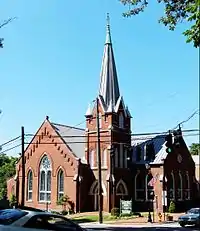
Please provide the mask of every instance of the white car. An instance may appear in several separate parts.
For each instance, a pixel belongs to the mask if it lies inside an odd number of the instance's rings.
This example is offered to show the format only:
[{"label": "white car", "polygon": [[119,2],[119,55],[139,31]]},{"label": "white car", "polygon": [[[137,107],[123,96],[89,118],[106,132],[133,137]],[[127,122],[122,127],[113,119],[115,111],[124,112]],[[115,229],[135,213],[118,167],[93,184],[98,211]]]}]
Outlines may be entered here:
[{"label": "white car", "polygon": [[16,227],[22,227],[27,228],[48,230],[57,231],[84,231],[84,229],[70,220],[60,215],[56,215],[48,212],[38,211],[33,211],[18,209],[6,209],[4,210],[0,210],[0,225]]}]

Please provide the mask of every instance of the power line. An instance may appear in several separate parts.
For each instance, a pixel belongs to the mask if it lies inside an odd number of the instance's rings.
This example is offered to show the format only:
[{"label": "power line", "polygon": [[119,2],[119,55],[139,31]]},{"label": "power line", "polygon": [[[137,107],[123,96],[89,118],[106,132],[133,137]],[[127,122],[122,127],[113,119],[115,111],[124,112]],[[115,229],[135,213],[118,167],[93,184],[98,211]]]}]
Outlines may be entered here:
[{"label": "power line", "polygon": [[[72,129],[76,128],[82,124],[86,122],[85,120],[73,126],[69,126],[69,128],[64,132],[67,132],[71,130]],[[60,124],[54,123],[53,124],[59,125],[63,126]],[[62,133],[61,132],[61,134],[62,134]],[[34,136],[34,135],[33,134],[33,136]]]},{"label": "power line", "polygon": [[186,120],[184,120],[177,125],[173,130],[177,129],[179,126],[187,122],[191,119],[197,114],[199,113],[199,109],[195,110]]},{"label": "power line", "polygon": [[[74,135],[64,136],[60,135],[60,136],[58,135],[54,136],[50,135],[52,137],[49,137],[49,135],[40,135],[29,134],[25,134],[25,136],[29,136],[42,137],[57,138],[57,137],[68,138],[84,138],[88,136],[84,135]],[[148,133],[143,133],[131,134],[131,136],[140,136],[157,135],[164,135],[169,132],[152,132]],[[183,133],[194,132],[199,132],[200,130],[198,129],[188,129],[186,130],[182,130]],[[110,137],[110,135],[101,135],[101,139],[102,138]],[[91,135],[90,137],[94,138],[98,136],[95,135]],[[129,133],[125,133],[123,134],[129,135]]]},{"label": "power line", "polygon": [[[148,136],[150,137],[141,137],[133,138],[132,141],[141,141],[154,140],[164,138],[165,136],[154,137]],[[42,145],[40,144],[47,145],[55,145],[64,144],[64,142],[44,142],[38,143],[34,142],[33,144],[32,142],[31,144]],[[89,142],[85,141],[66,141],[66,144],[86,144]],[[193,136],[197,136],[200,134],[198,133],[196,134],[189,134],[183,135],[186,137]],[[103,140],[99,141],[102,143],[106,143],[111,144],[109,143],[113,140],[108,140],[104,141]],[[126,144],[128,143],[118,142],[111,142],[114,144]],[[92,141],[88,141],[91,143],[95,143],[98,141],[96,140]],[[30,143],[25,143],[26,144],[30,144]]]},{"label": "power line", "polygon": [[[168,131],[166,132],[156,132],[152,133],[154,132],[150,133],[146,133],[134,134],[130,134],[133,136],[141,136],[145,135],[143,136],[150,135],[166,135],[164,134],[168,133]],[[183,133],[190,132],[196,132],[200,131],[199,129],[188,129],[186,130],[182,130]]]},{"label": "power line", "polygon": [[[144,140],[144,141],[148,139],[159,139],[165,136],[166,132],[154,132],[150,133],[145,133],[131,134],[132,137],[140,136],[144,136],[146,137],[142,137],[132,138],[132,140]],[[19,136],[6,142],[0,145],[0,149],[2,149],[2,147],[8,144],[10,144],[15,141],[19,139],[22,136]],[[199,129],[190,129],[186,130],[182,130],[183,133],[198,132],[200,131]],[[62,136],[62,138],[85,138],[86,136],[84,135],[82,136]],[[87,141],[66,141],[67,144],[80,143],[87,143]],[[16,147],[20,146],[22,144],[20,144],[5,150],[4,152],[11,150]],[[183,136],[196,136],[200,134],[198,134],[186,134]],[[42,143],[31,143],[34,144],[54,144],[56,143],[49,143],[46,142]],[[101,136],[101,138],[108,138],[111,136],[106,135],[105,136]],[[32,134],[31,134],[27,134],[24,136],[36,136]],[[151,135],[161,135],[158,137],[151,137]],[[51,138],[57,137],[61,137],[59,136],[51,136]],[[90,136],[93,138],[97,137],[96,135],[94,136]],[[109,143],[109,141],[102,141],[100,142],[105,142]],[[25,144],[30,144],[30,142],[25,142]],[[97,142],[95,141],[90,141],[90,143],[93,142]],[[64,144],[58,142],[57,144]],[[41,136],[42,135],[35,135],[37,136]],[[48,135],[44,135],[42,136],[47,136]],[[69,131],[71,129],[70,127]],[[194,116],[194,113],[193,114]],[[191,119],[191,116],[190,117]]]},{"label": "power line", "polygon": [[[132,141],[145,141],[149,139],[149,140],[152,139],[159,139],[162,137],[142,137],[140,138],[132,139]],[[4,153],[14,149],[22,145],[20,144],[17,145],[8,149],[2,151],[0,154],[4,154]],[[74,142],[67,142],[67,144],[71,144],[76,143],[74,144],[82,143],[84,144],[85,143],[86,145],[87,141],[76,141]],[[183,135],[187,137],[195,136],[199,136],[200,134],[198,133],[194,134],[189,134]],[[38,144],[42,144],[46,145],[48,144],[52,145],[55,145],[55,143],[47,143],[43,142],[45,143],[40,143]],[[125,145],[128,143],[118,142],[113,142],[113,144],[125,144]],[[108,145],[111,141],[111,140],[109,141],[99,141],[102,143],[108,143]],[[57,145],[59,144],[63,144],[63,142],[59,142],[61,143],[56,143]],[[96,143],[98,141],[91,141],[92,144],[92,142]],[[26,144],[30,144],[31,143],[24,143]],[[31,144],[36,144],[37,143],[33,143]]]},{"label": "power line", "polygon": [[22,145],[20,144],[17,145],[13,147],[5,150],[2,150],[4,151],[0,153],[0,154],[4,154],[4,153],[14,149]]},{"label": "power line", "polygon": [[18,137],[12,139],[0,145],[0,149],[1,148],[6,145],[10,143],[15,141],[21,137],[22,136],[18,136]]},{"label": "power line", "polygon": [[[149,137],[152,135],[163,135],[167,133],[165,132],[152,132],[150,133],[143,133],[131,134],[131,136],[147,136],[145,137],[138,137],[133,139],[136,140],[144,140],[153,138],[156,139],[162,138],[160,137]],[[12,139],[0,145],[1,148],[6,145],[11,143],[19,139],[22,136],[18,136],[18,137]],[[199,132],[200,130],[198,129],[188,129],[186,130],[182,130],[183,133],[195,132]],[[61,136],[64,138],[84,138],[87,136],[83,135],[81,136]],[[66,143],[86,143],[88,142],[78,141],[70,141]],[[39,135],[27,134],[25,136],[41,136],[43,135]],[[101,136],[101,138],[106,138],[111,137],[108,135],[103,135],[105,136]],[[61,137],[59,135],[57,136],[51,136],[51,138]],[[96,135],[94,136],[90,136],[93,138],[97,137]],[[192,136],[194,135],[198,135],[196,134],[192,134]],[[26,144],[29,144],[29,142],[26,142]],[[44,135],[42,136],[46,136],[48,135]],[[187,136],[189,135],[185,135],[183,136]],[[70,127],[69,131],[71,129]],[[42,144],[41,142],[40,144]],[[46,144],[45,142],[44,144]]]}]

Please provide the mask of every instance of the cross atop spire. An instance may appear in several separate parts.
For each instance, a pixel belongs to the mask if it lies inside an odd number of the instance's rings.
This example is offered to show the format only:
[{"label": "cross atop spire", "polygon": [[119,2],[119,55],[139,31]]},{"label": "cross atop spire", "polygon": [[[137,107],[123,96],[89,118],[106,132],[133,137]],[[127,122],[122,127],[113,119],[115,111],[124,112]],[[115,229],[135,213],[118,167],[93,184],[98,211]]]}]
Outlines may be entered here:
[{"label": "cross atop spire", "polygon": [[115,63],[114,56],[111,39],[110,26],[110,21],[109,14],[107,14],[106,38],[106,42],[105,42],[103,58],[100,76],[100,82],[99,95],[103,98],[106,108],[112,111],[113,111],[114,106],[115,107],[120,96],[119,86],[118,81],[116,67]]}]

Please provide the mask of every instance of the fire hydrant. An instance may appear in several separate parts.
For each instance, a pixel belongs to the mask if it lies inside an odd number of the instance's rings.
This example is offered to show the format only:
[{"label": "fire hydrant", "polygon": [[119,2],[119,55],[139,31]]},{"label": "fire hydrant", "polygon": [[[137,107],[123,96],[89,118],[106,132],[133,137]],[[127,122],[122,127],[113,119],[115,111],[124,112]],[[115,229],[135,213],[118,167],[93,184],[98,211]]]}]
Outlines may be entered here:
[{"label": "fire hydrant", "polygon": [[159,211],[158,216],[158,221],[161,222],[162,220],[162,215]]}]

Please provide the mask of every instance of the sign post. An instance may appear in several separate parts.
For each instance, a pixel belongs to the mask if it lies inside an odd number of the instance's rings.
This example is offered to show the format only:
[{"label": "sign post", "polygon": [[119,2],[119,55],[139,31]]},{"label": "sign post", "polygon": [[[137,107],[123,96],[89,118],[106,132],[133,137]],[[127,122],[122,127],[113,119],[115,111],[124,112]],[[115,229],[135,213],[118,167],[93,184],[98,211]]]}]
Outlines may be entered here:
[{"label": "sign post", "polygon": [[127,201],[125,200],[121,200],[120,198],[120,215],[127,214],[131,214],[132,212],[132,200]]}]

